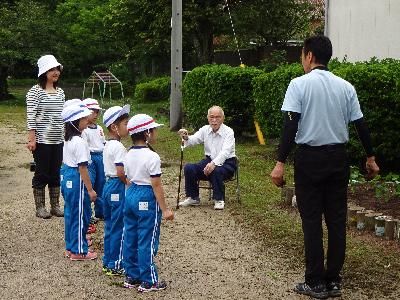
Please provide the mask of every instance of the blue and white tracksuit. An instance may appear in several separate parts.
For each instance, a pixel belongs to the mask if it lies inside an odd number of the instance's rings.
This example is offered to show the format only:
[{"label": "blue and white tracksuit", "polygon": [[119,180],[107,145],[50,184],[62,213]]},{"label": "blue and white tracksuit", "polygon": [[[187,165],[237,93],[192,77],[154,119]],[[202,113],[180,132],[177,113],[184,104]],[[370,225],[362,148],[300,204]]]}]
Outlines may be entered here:
[{"label": "blue and white tracksuit", "polygon": [[104,185],[106,180],[104,171],[103,156],[103,152],[90,152],[92,163],[88,167],[89,173],[93,188],[96,192],[98,196],[95,202],[94,207],[95,216],[102,218],[104,214],[103,209],[104,211],[104,201],[102,197]]},{"label": "blue and white tracksuit", "polygon": [[126,155],[126,149],[120,141],[113,139],[106,142],[103,153],[104,171],[107,177],[107,180],[103,189],[104,211],[104,246],[103,267],[116,270],[123,268],[122,263],[123,235],[123,210],[125,202],[125,183],[120,180],[117,175],[117,168],[124,167],[124,162]]},{"label": "blue and white tracksuit", "polygon": [[127,189],[125,202],[124,219],[124,264],[126,275],[132,278],[139,279],[140,281],[149,283],[152,285],[158,281],[158,276],[157,267],[154,262],[154,258],[157,254],[159,245],[160,227],[162,214],[153,192],[152,187],[147,185],[137,185],[134,183]]},{"label": "blue and white tracksuit", "polygon": [[125,203],[125,184],[117,177],[107,177],[107,180],[103,190],[104,210],[104,247],[103,266],[108,268],[117,270],[123,268],[122,261],[123,237],[124,215],[123,211]]},{"label": "blue and white tracksuit", "polygon": [[64,163],[60,171],[62,175],[61,188],[65,204],[64,208],[66,213],[64,214],[65,230],[65,236],[66,250],[70,251],[75,254],[87,254],[88,250],[88,246],[86,234],[90,220],[90,199],[79,172],[79,166],[87,166],[90,161],[90,156],[87,144],[80,136],[74,136],[71,140],[64,143],[63,154],[63,159]]},{"label": "blue and white tracksuit", "polygon": [[94,124],[89,126],[82,132],[82,136],[86,141],[89,147],[92,163],[88,168],[90,177],[93,187],[97,194],[97,198],[94,206],[95,216],[99,218],[103,218],[103,208],[104,202],[102,198],[104,183],[105,185],[105,177],[103,159],[103,153],[105,142],[105,138],[103,130],[100,126]]},{"label": "blue and white tracksuit", "polygon": [[65,206],[67,209],[67,215],[64,215],[65,221],[65,237],[66,249],[76,254],[87,254],[88,250],[88,243],[86,237],[91,215],[90,214],[90,208],[91,202],[86,188],[81,178],[78,168],[74,167],[64,166],[63,185]]},{"label": "blue and white tracksuit", "polygon": [[157,269],[154,259],[158,251],[159,244],[160,228],[162,213],[156,199],[151,183],[151,177],[157,177],[161,176],[161,164],[160,157],[156,153],[145,147],[132,147],[127,154],[124,165],[126,174],[131,184],[126,192],[124,214],[124,236],[123,259],[125,271],[127,276],[133,279],[153,285],[159,281]]}]

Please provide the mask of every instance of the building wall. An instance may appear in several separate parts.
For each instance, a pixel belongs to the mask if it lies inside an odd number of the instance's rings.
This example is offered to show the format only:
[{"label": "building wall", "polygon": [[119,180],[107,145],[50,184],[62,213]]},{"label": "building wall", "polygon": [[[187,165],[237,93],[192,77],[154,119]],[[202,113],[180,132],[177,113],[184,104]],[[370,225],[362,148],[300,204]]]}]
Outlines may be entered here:
[{"label": "building wall", "polygon": [[347,60],[352,62],[368,60],[372,57],[383,58],[393,58],[400,59],[400,0],[328,0],[328,13],[326,33],[332,41],[333,47],[333,56],[342,59],[347,55]]}]

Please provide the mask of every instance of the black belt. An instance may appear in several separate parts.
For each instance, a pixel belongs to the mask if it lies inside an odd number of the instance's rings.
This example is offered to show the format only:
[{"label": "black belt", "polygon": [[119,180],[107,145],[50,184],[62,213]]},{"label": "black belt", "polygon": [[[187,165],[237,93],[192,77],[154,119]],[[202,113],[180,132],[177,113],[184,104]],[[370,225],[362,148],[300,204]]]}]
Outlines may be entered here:
[{"label": "black belt", "polygon": [[307,144],[299,144],[299,149],[316,150],[321,150],[338,149],[345,149],[345,145],[347,144],[341,143],[339,144],[332,144],[316,146],[311,146]]}]

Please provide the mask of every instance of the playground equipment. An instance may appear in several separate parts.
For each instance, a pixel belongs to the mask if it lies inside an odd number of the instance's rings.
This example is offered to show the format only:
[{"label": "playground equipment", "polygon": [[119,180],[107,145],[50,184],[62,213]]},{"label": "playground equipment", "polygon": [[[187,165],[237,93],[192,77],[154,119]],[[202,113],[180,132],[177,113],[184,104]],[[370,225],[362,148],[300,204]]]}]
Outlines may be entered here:
[{"label": "playground equipment", "polygon": [[123,87],[121,81],[113,74],[108,70],[104,72],[99,72],[93,71],[93,72],[89,78],[84,82],[83,91],[83,99],[85,98],[86,86],[91,84],[92,85],[91,90],[91,96],[93,99],[94,95],[94,89],[95,85],[98,85],[100,102],[101,101],[102,102],[105,96],[106,90],[108,84],[109,94],[110,101],[112,98],[112,85],[119,85],[121,90],[121,95],[123,99],[124,97]]}]

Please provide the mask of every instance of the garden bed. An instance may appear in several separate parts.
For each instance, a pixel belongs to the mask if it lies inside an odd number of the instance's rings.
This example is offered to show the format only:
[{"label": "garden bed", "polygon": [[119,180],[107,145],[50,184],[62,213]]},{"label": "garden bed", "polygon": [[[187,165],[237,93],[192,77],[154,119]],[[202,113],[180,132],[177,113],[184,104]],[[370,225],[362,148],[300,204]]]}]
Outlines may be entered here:
[{"label": "garden bed", "polygon": [[400,219],[400,196],[395,195],[393,191],[384,197],[378,197],[376,193],[375,188],[367,183],[363,184],[359,184],[350,186],[348,190],[348,201],[362,207],[379,212],[397,219]]}]

